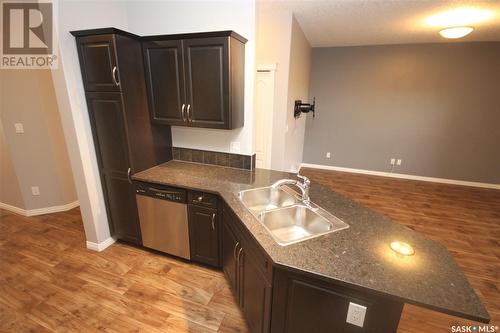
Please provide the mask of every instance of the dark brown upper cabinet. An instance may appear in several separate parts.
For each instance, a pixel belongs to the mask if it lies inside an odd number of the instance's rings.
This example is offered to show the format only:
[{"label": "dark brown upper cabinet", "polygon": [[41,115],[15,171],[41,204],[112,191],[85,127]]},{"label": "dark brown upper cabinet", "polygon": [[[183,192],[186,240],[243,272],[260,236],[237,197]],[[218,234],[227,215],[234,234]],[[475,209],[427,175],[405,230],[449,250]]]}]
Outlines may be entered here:
[{"label": "dark brown upper cabinet", "polygon": [[132,174],[149,168],[171,159],[171,136],[170,127],[151,123],[148,110],[141,41],[139,37],[114,28],[104,28],[91,30],[73,31],[76,41],[87,102],[87,106],[108,218],[112,235],[119,239],[138,244],[142,243],[134,190],[131,180]]},{"label": "dark brown upper cabinet", "polygon": [[229,108],[229,71],[228,38],[222,37],[216,37],[214,38],[208,38],[192,39],[183,41],[185,75],[186,81],[186,100],[188,104],[188,122],[193,126],[199,127],[224,128],[228,121],[229,114],[227,108]]},{"label": "dark brown upper cabinet", "polygon": [[114,35],[109,34],[105,35],[101,35],[89,36],[82,40],[78,45],[78,50],[82,72],[83,81],[86,91],[120,91],[120,80],[117,66],[115,39]]},{"label": "dark brown upper cabinet", "polygon": [[244,122],[244,47],[245,39],[231,31],[222,32],[146,37],[142,44],[149,103],[151,118],[154,123],[181,126],[224,129],[233,129],[243,126]]},{"label": "dark brown upper cabinet", "polygon": [[186,121],[185,110],[186,105],[182,56],[182,41],[168,40],[170,41],[156,41],[146,42],[142,43],[145,66],[149,107],[152,121],[161,124],[167,124],[180,126],[184,125]]}]

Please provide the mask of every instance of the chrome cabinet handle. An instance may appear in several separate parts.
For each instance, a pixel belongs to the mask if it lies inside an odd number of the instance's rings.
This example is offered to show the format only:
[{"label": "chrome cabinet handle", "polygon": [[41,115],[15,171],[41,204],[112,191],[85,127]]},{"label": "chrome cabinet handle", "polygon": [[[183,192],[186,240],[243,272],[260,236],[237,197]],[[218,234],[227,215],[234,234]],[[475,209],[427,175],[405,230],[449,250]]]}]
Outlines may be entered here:
[{"label": "chrome cabinet handle", "polygon": [[240,258],[243,251],[243,248],[240,248],[239,252],[238,250],[237,261],[239,267],[241,265]]},{"label": "chrome cabinet handle", "polygon": [[203,196],[199,196],[197,199],[198,202],[202,202],[203,200]]},{"label": "chrome cabinet handle", "polygon": [[120,82],[117,79],[117,75],[116,77],[117,72],[117,68],[115,65],[112,70],[112,77],[114,82],[116,86],[120,86]]},{"label": "chrome cabinet handle", "polygon": [[187,109],[187,116],[188,122],[192,122],[190,111],[191,106],[192,105],[188,104]]},{"label": "chrome cabinet handle", "polygon": [[181,111],[182,118],[183,122],[186,122],[185,111],[185,104],[182,104]]},{"label": "chrome cabinet handle", "polygon": [[238,241],[235,245],[235,246],[233,250],[233,257],[235,261],[237,260],[236,255],[236,251],[240,243]]},{"label": "chrome cabinet handle", "polygon": [[212,214],[211,227],[212,225],[212,230],[216,231],[215,230],[215,218],[216,214],[214,213]]},{"label": "chrome cabinet handle", "polygon": [[131,175],[131,168],[129,167],[127,171],[127,177],[129,184],[132,184]]}]

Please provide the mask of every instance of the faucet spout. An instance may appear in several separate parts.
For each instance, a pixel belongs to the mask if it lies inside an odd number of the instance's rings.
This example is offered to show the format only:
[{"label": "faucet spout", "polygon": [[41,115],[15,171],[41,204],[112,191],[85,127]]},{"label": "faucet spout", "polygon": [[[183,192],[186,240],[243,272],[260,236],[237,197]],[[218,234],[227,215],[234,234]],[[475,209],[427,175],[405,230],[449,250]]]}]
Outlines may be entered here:
[{"label": "faucet spout", "polygon": [[276,181],[272,186],[272,188],[276,189],[284,185],[295,185],[297,184],[297,180],[287,179],[283,179]]},{"label": "faucet spout", "polygon": [[309,196],[310,180],[306,177],[299,174],[296,176],[303,181],[301,182],[297,180],[287,179],[283,179],[279,180],[272,185],[272,188],[276,189],[284,185],[294,185],[300,189],[301,191],[301,198],[303,203],[305,204],[309,204],[310,200]]}]

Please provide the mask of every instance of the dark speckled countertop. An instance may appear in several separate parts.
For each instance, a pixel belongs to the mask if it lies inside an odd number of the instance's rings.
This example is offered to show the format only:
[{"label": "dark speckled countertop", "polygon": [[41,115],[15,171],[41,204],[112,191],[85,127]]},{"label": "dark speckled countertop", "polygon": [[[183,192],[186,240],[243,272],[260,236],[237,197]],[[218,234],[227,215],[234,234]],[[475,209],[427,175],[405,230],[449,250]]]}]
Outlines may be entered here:
[{"label": "dark speckled countertop", "polygon": [[[237,191],[246,189],[267,186],[282,178],[293,178],[293,174],[269,170],[259,169],[251,171],[176,161],[171,161],[133,175],[133,179],[141,181],[199,190],[219,194],[233,210],[253,236],[276,264],[291,269],[308,272],[360,290],[399,301],[474,320],[485,322],[489,322],[489,315],[485,308],[446,248],[440,244],[388,219],[366,207],[319,184],[312,182],[310,192],[311,200],[348,224],[350,228],[287,246],[279,246],[267,231],[253,215],[246,209],[236,196]],[[415,255],[408,257],[397,256],[388,246],[395,240],[407,242],[415,248]]]}]

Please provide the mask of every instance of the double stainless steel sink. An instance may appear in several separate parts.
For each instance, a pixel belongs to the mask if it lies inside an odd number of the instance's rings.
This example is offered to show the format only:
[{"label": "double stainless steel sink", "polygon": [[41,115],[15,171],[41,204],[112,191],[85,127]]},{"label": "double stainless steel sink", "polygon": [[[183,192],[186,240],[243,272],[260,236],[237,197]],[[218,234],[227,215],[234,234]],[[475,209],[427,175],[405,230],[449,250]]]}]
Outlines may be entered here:
[{"label": "double stainless steel sink", "polygon": [[345,223],[322,208],[311,202],[304,203],[295,191],[286,186],[275,188],[270,186],[247,190],[238,192],[238,197],[249,211],[253,214],[268,231],[277,243],[283,246],[292,244],[323,235],[348,228],[349,226]]}]

